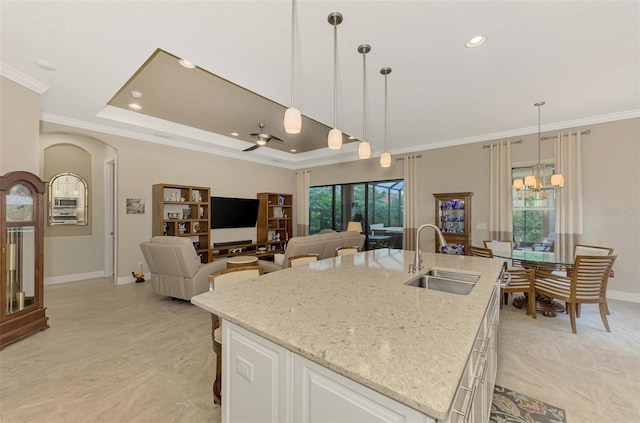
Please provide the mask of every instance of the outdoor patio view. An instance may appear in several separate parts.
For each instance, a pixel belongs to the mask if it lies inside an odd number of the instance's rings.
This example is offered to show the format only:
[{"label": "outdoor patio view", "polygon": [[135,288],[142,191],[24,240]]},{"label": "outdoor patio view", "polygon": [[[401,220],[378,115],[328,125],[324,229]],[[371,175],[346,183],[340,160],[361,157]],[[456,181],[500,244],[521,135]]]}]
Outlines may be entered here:
[{"label": "outdoor patio view", "polygon": [[403,211],[404,203],[404,183],[402,179],[393,181],[369,182],[354,184],[329,185],[310,188],[309,195],[310,225],[310,234],[315,234],[324,229],[340,231],[346,230],[348,222],[360,222],[364,233],[368,235],[367,248],[401,248],[402,244]]}]

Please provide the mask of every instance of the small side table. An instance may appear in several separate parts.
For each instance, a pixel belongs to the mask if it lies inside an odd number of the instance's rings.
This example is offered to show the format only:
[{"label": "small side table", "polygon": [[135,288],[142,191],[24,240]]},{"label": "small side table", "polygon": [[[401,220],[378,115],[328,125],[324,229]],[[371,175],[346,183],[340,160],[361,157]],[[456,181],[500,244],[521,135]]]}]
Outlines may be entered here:
[{"label": "small side table", "polygon": [[257,265],[258,257],[254,256],[235,256],[227,258],[227,269],[232,268]]}]

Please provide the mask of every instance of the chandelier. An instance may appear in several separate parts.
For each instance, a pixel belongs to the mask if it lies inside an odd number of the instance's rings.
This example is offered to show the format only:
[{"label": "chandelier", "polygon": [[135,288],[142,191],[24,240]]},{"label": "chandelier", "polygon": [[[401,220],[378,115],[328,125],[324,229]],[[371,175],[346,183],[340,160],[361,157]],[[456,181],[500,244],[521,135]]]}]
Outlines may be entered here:
[{"label": "chandelier", "polygon": [[[564,186],[564,177],[560,174],[551,174],[550,181],[551,186],[546,186],[545,166],[541,162],[540,158],[541,146],[541,139],[540,108],[546,104],[544,101],[533,104],[538,108],[538,158],[537,162],[533,167],[533,174],[527,176],[523,179],[519,178],[513,180],[513,187],[518,191],[525,190],[533,193],[540,192],[551,189],[555,190]],[[542,198],[546,197],[546,193],[542,193]]]}]

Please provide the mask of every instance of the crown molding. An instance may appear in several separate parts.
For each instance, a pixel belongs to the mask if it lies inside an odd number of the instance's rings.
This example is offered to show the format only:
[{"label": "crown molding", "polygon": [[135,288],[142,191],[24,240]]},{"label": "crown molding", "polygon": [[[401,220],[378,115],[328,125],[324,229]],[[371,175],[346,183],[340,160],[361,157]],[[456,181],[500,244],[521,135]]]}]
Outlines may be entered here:
[{"label": "crown molding", "polygon": [[0,75],[36,92],[40,95],[48,91],[50,87],[31,77],[30,77],[15,69],[0,62]]}]

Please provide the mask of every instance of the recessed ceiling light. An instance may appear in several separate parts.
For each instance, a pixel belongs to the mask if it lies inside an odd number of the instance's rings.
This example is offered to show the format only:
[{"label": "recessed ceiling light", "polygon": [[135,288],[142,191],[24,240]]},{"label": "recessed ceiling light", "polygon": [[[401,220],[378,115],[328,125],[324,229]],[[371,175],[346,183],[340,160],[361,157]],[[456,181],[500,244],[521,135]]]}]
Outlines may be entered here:
[{"label": "recessed ceiling light", "polygon": [[349,136],[348,139],[350,140],[354,140],[355,138],[355,136],[351,135],[353,136]]},{"label": "recessed ceiling light", "polygon": [[231,132],[230,135],[236,137],[240,136],[239,135],[239,133],[235,132]]},{"label": "recessed ceiling light", "polygon": [[34,64],[42,69],[50,71],[52,71],[56,70],[56,66],[51,63],[45,60],[39,59],[34,59],[33,62]]},{"label": "recessed ceiling light", "polygon": [[290,152],[294,153],[298,151],[295,149],[290,149]]},{"label": "recessed ceiling light", "polygon": [[184,59],[180,59],[179,61],[180,65],[186,68],[191,69],[195,68],[195,65],[191,62]]},{"label": "recessed ceiling light", "polygon": [[482,35],[479,35],[475,36],[465,43],[466,48],[472,48],[480,46],[483,44],[487,41],[487,37]]},{"label": "recessed ceiling light", "polygon": [[142,108],[142,106],[136,103],[131,103],[127,105],[132,109],[137,110],[141,110]]},{"label": "recessed ceiling light", "polygon": [[143,93],[139,91],[134,90],[130,92],[133,98],[134,98],[138,99],[143,97]]}]

